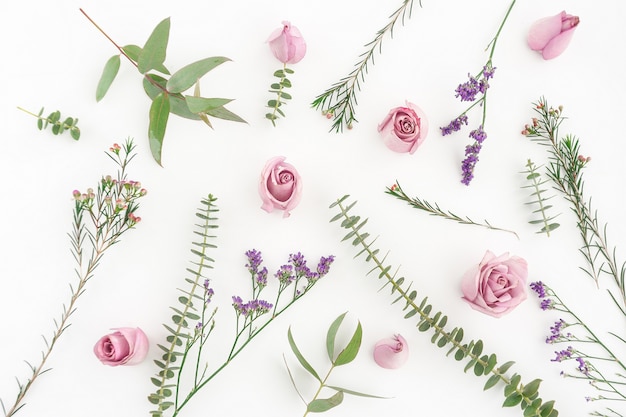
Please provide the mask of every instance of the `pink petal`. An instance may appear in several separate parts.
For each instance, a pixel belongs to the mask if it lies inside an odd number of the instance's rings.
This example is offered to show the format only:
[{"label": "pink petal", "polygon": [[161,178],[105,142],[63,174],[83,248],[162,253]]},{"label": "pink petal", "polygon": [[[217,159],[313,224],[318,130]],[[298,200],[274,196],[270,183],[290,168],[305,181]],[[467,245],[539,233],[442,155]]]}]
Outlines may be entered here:
[{"label": "pink petal", "polygon": [[400,335],[396,335],[392,338],[385,338],[376,343],[374,350],[374,361],[380,366],[387,369],[395,369],[400,367],[408,360],[409,352],[408,346],[406,340]]},{"label": "pink petal", "polygon": [[565,15],[565,11],[553,16],[542,18],[532,24],[529,30],[527,40],[529,47],[533,50],[541,51],[548,43],[551,40],[556,36],[561,33],[562,27],[562,19]]},{"label": "pink petal", "polygon": [[569,44],[571,40],[574,33],[574,29],[570,29],[558,35],[548,42],[548,44],[543,48],[542,53],[542,57],[547,60],[552,59],[558,56],[563,53]]},{"label": "pink petal", "polygon": [[149,342],[145,333],[139,328],[131,328],[125,327],[123,328],[112,329],[118,331],[125,337],[129,344],[130,348],[130,352],[124,364],[129,365],[137,364],[143,361],[147,355],[149,348]]}]

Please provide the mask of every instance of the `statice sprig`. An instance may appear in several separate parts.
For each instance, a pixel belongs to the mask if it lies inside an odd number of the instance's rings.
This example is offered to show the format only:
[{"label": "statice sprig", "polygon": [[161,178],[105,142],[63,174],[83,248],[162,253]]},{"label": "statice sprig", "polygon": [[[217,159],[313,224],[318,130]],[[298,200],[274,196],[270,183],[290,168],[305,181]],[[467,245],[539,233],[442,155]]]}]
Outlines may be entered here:
[{"label": "statice sprig", "polygon": [[[280,267],[274,276],[279,282],[271,303],[265,296],[272,285],[260,251],[252,249],[245,252],[246,260],[245,266],[250,276],[251,298],[245,299],[239,295],[232,295],[231,303],[236,319],[235,328],[230,350],[223,361],[215,360],[207,361],[203,349],[216,325],[217,308],[208,310],[215,294],[207,273],[214,261],[208,254],[208,250],[217,247],[211,242],[216,238],[214,231],[218,227],[216,214],[218,210],[215,197],[211,195],[202,200],[203,207],[195,214],[201,221],[197,226],[196,234],[202,238],[193,244],[192,253],[196,258],[192,267],[186,270],[192,275],[184,280],[190,285],[178,298],[180,306],[170,308],[174,313],[171,324],[163,324],[169,333],[164,344],[159,344],[159,348],[165,353],[155,362],[159,372],[150,380],[158,388],[147,398],[156,408],[150,413],[155,417],[161,417],[165,415],[177,416],[193,397],[227,366],[258,334],[299,299],[309,292],[318,281],[327,275],[335,256],[321,257],[315,270],[310,270],[303,255],[298,252],[289,256],[289,263]],[[282,295],[287,287],[294,288],[288,297]],[[188,373],[192,375],[191,387],[186,380]],[[209,365],[221,364],[210,368]]]},{"label": "statice sprig", "polygon": [[599,221],[597,211],[592,209],[591,198],[584,193],[584,170],[592,158],[581,154],[579,139],[573,135],[559,136],[559,128],[564,120],[562,105],[557,108],[550,107],[545,99],[541,98],[534,105],[534,109],[538,116],[532,119],[531,124],[526,124],[522,132],[527,137],[547,147],[549,155],[547,173],[557,191],[565,198],[576,218],[576,225],[583,242],[580,251],[585,260],[585,266],[581,268],[599,285],[600,276],[607,274],[612,280],[616,289],[612,290],[607,290],[611,298],[622,314],[626,317],[626,263],[618,264],[615,249],[610,248],[607,237],[607,225]]},{"label": "statice sprig", "polygon": [[385,280],[382,288],[389,287],[395,303],[399,302],[404,305],[402,309],[405,319],[417,318],[416,328],[420,332],[432,331],[431,342],[441,349],[449,345],[447,356],[451,355],[458,361],[466,361],[464,371],[472,370],[477,377],[489,376],[484,386],[485,390],[500,384],[505,386],[503,407],[521,406],[524,417],[557,417],[559,412],[554,408],[554,401],[544,401],[539,396],[540,379],[533,380],[527,384],[521,383],[521,376],[516,373],[511,375],[507,373],[514,362],[507,362],[498,366],[497,355],[483,353],[484,345],[482,339],[465,341],[463,328],[456,327],[450,331],[446,328],[448,316],[439,311],[433,314],[433,306],[428,303],[428,297],[424,297],[418,302],[418,293],[410,282],[407,286],[404,277],[399,277],[397,268],[392,270],[392,266],[386,263],[387,254],[381,257],[379,249],[374,247],[375,238],[371,239],[369,234],[362,229],[368,219],[361,220],[361,216],[349,213],[357,202],[346,203],[347,195],[333,202],[330,207],[340,211],[330,221],[335,222],[341,220],[340,227],[348,231],[342,240],[351,241],[352,245],[360,249],[355,258],[361,255],[365,255],[365,261],[374,264],[369,273],[376,272],[378,279]]},{"label": "statice sprig", "polygon": [[77,264],[75,271],[78,281],[74,284],[70,284],[70,300],[64,304],[60,318],[54,320],[54,330],[50,338],[44,337],[45,346],[40,361],[34,365],[26,361],[32,373],[25,382],[18,380],[18,393],[12,405],[5,407],[5,403],[0,400],[5,417],[11,417],[25,405],[25,397],[38,377],[49,370],[46,366],[48,360],[57,342],[69,327],[71,318],[76,311],[79,298],[86,290],[87,283],[94,277],[95,271],[109,248],[120,241],[122,235],[136,226],[142,219],[136,215],[139,205],[139,201],[147,192],[138,181],[128,180],[126,170],[135,153],[132,139],[128,139],[123,146],[114,143],[107,154],[119,167],[115,178],[109,175],[102,178],[95,189],[89,188],[84,192],[73,190],[74,204],[72,232],[69,234],[72,254]]},{"label": "statice sprig", "polygon": [[[326,339],[326,349],[331,365],[323,378],[305,358],[296,344],[290,327],[288,331],[288,339],[290,347],[301,366],[316,379],[319,384],[317,389],[311,401],[307,402],[299,391],[293,375],[285,358],[285,362],[290,379],[298,395],[306,406],[306,410],[303,417],[305,417],[310,413],[318,413],[327,411],[341,404],[345,394],[374,398],[384,398],[372,395],[366,394],[336,386],[330,385],[328,379],[335,368],[345,365],[353,361],[359,353],[362,339],[362,327],[360,321],[346,346],[342,348],[337,347],[336,342],[336,336],[347,313],[343,313],[336,318],[330,326],[327,332]],[[335,393],[327,398],[320,398],[323,390],[329,390]]]},{"label": "statice sprig", "polygon": [[[599,394],[592,397],[587,397],[587,401],[615,401],[619,403],[626,403],[626,362],[619,357],[618,351],[610,348],[608,343],[601,338],[571,309],[564,302],[551,287],[539,280],[529,285],[541,301],[540,306],[543,311],[556,311],[564,314],[550,328],[550,333],[546,338],[546,343],[553,345],[565,345],[566,349],[556,350],[552,362],[562,362],[569,361],[574,363],[573,373],[562,371],[563,376],[587,381]],[[626,347],[626,340],[614,333],[609,333],[622,347]],[[605,416],[607,415],[597,411],[592,415]]]},{"label": "statice sprig", "polygon": [[35,114],[23,108],[18,106],[18,109],[36,118],[37,118],[37,128],[40,130],[44,130],[49,126],[51,126],[51,132],[55,135],[60,135],[66,131],[70,131],[70,136],[75,140],[79,140],[81,132],[79,127],[77,126],[78,118],[68,117],[64,119],[62,117],[60,111],[57,110],[51,113],[46,117],[43,116],[44,110],[44,106],[40,109],[39,113]]},{"label": "statice sprig", "polygon": [[494,37],[488,46],[489,52],[488,59],[476,76],[468,75],[468,81],[459,84],[455,91],[455,97],[459,98],[461,102],[472,102],[469,106],[446,126],[440,128],[443,136],[449,135],[461,129],[463,125],[468,125],[468,120],[467,113],[475,107],[482,107],[482,117],[481,122],[478,127],[470,132],[469,137],[474,140],[471,145],[466,145],[465,152],[465,159],[461,162],[462,177],[461,182],[468,186],[474,177],[474,170],[479,158],[479,154],[487,135],[484,129],[486,123],[488,90],[490,86],[489,82],[493,78],[496,67],[493,66],[493,58],[498,39],[516,1],[517,0],[513,0],[510,4],[500,25]]},{"label": "statice sprig", "polygon": [[[338,133],[343,131],[344,127],[351,129],[354,123],[358,122],[356,116],[357,94],[361,89],[361,82],[364,82],[369,63],[374,64],[374,58],[377,50],[381,54],[383,40],[386,34],[393,38],[393,30],[399,20],[404,24],[406,17],[410,18],[414,0],[403,0],[401,6],[391,14],[387,25],[378,31],[374,39],[364,46],[368,49],[360,55],[361,59],[350,73],[334,84],[323,93],[317,96],[310,106],[320,111],[328,118],[333,118],[333,123],[330,130]],[[421,0],[418,1],[421,8]]]},{"label": "statice sprig", "polygon": [[397,181],[390,187],[386,188],[385,193],[395,197],[400,200],[404,201],[414,208],[425,211],[431,215],[437,216],[463,224],[478,226],[493,230],[501,231],[510,233],[514,235],[519,239],[519,236],[514,231],[493,226],[486,220],[481,223],[476,222],[466,216],[460,216],[446,210],[441,209],[437,203],[430,203],[417,197],[409,197],[401,187]]}]

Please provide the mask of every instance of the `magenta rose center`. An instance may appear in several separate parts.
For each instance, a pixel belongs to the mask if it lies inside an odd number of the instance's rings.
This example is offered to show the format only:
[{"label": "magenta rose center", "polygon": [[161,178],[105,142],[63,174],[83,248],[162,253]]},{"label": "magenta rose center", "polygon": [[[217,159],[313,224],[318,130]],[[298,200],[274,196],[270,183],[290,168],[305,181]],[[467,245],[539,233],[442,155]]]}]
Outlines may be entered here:
[{"label": "magenta rose center", "polygon": [[[394,126],[394,131],[398,138],[404,140],[408,140],[412,141],[419,133],[419,118],[414,114],[409,113],[405,111],[398,111],[395,117]],[[410,111],[410,108],[405,110]]]}]

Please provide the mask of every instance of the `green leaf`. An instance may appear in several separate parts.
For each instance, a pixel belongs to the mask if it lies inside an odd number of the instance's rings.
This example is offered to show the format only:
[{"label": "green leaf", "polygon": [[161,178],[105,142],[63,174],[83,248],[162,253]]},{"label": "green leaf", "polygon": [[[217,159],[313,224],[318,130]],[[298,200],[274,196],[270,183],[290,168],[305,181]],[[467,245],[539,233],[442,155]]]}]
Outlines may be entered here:
[{"label": "green leaf", "polygon": [[368,394],[363,393],[335,386],[328,385],[324,385],[327,387],[334,390],[343,392],[351,395],[364,397],[371,398],[377,398],[381,399],[385,398],[385,399],[390,397],[385,397]]},{"label": "green leaf", "polygon": [[488,379],[483,388],[483,390],[487,390],[491,388],[497,384],[500,380],[500,379],[499,375],[495,374]]},{"label": "green leaf", "polygon": [[522,392],[525,397],[531,397],[537,393],[541,382],[541,379],[536,379],[532,381],[529,384],[525,385]]},{"label": "green leaf", "polygon": [[542,417],[547,417],[551,415],[553,411],[555,401],[553,400],[552,400],[545,403],[539,408],[541,416]]},{"label": "green leaf", "polygon": [[[167,80],[160,76],[155,74],[146,74],[143,81],[144,92],[153,100],[164,90]],[[180,94],[175,94],[170,96],[170,112],[181,117],[193,120],[200,120],[199,116],[189,111],[186,101]],[[164,89],[161,89],[147,79],[149,78]]]},{"label": "green leaf", "polygon": [[347,313],[348,312],[344,312],[344,313],[338,316],[331,324],[327,332],[326,343],[327,350],[328,356],[330,361],[333,362],[335,358],[335,343],[336,335],[341,324]]},{"label": "green leaf", "polygon": [[290,327],[288,330],[288,340],[292,351],[298,360],[301,365],[312,375],[320,382],[322,381],[318,374],[313,368],[306,360],[299,350],[293,338]]},{"label": "green leaf", "polygon": [[80,136],[80,129],[77,127],[75,126],[70,129],[70,133],[71,137],[75,140],[79,140]]},{"label": "green leaf", "polygon": [[96,90],[96,101],[100,101],[106,94],[108,90],[115,78],[119,70],[120,66],[120,55],[114,55],[107,61],[104,68]]},{"label": "green leaf", "polygon": [[[123,50],[129,58],[130,58],[136,63],[138,60],[140,53],[141,55],[142,48],[136,45],[127,45],[122,48]],[[154,69],[164,74],[169,75],[170,73],[168,69],[162,64],[161,65],[157,65]]]},{"label": "green leaf", "polygon": [[198,79],[219,65],[230,60],[229,58],[217,56],[219,57],[210,57],[197,61],[186,66],[175,72],[171,77],[167,83],[167,90],[171,93],[180,93],[188,89],[196,83]]},{"label": "green leaf", "polygon": [[225,105],[232,101],[232,99],[218,98],[208,98],[189,96],[185,96],[185,101],[186,99],[188,109],[193,113],[205,113],[210,110],[216,109]]},{"label": "green leaf", "polygon": [[307,407],[307,411],[314,413],[324,412],[329,410],[339,405],[343,400],[344,396],[342,391],[339,391],[328,399],[316,399],[310,402]]},{"label": "green leaf", "polygon": [[206,114],[220,119],[237,122],[246,123],[246,121],[234,113],[228,110],[224,107],[218,107],[218,108],[207,110]]},{"label": "green leaf", "polygon": [[150,108],[149,119],[149,130],[148,134],[150,147],[152,155],[156,162],[161,166],[161,157],[163,141],[170,110],[170,106],[169,95],[165,93],[161,93],[154,99]]},{"label": "green leaf", "polygon": [[515,362],[514,361],[511,361],[507,362],[498,367],[498,371],[500,374],[504,374]]},{"label": "green leaf", "polygon": [[359,351],[362,339],[362,327],[360,322],[358,322],[357,327],[351,339],[346,347],[338,354],[337,359],[333,362],[335,366],[340,366],[349,363],[355,359]]},{"label": "green leaf", "polygon": [[170,18],[166,18],[157,25],[146,42],[139,55],[137,61],[137,66],[140,73],[144,74],[151,69],[155,69],[159,66],[164,64],[169,37],[170,25]]},{"label": "green leaf", "polygon": [[507,397],[504,402],[502,406],[505,407],[512,407],[517,405],[521,402],[523,398],[521,394],[520,394],[516,392]]}]

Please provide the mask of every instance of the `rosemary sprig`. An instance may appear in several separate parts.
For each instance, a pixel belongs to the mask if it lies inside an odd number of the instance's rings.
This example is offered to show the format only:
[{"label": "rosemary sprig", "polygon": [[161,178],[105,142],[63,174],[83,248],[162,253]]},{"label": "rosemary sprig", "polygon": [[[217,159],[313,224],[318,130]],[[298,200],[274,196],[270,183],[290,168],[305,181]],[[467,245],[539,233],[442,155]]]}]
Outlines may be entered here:
[{"label": "rosemary sprig", "polygon": [[[357,104],[357,94],[361,89],[361,82],[365,82],[365,75],[368,71],[368,67],[370,63],[374,64],[374,58],[376,50],[381,54],[383,39],[387,33],[393,38],[393,29],[400,18],[403,26],[406,17],[410,18],[414,0],[403,0],[402,5],[390,15],[390,20],[385,27],[379,30],[373,40],[364,45],[368,50],[360,55],[361,59],[350,73],[335,83],[323,93],[317,96],[310,105],[317,110],[321,110],[328,118],[333,118],[333,123],[330,130],[338,133],[343,131],[344,126],[349,129],[353,128],[353,123],[357,122],[355,111]],[[418,1],[421,8],[421,0]]]},{"label": "rosemary sprig", "polygon": [[559,412],[554,408],[554,401],[543,402],[538,393],[541,380],[536,379],[526,384],[521,384],[521,376],[516,373],[508,377],[507,372],[514,362],[507,362],[499,366],[496,354],[483,354],[483,343],[481,339],[464,341],[464,331],[459,326],[448,332],[445,327],[449,318],[440,311],[432,314],[433,306],[428,303],[428,297],[424,297],[420,302],[416,302],[418,293],[412,287],[412,283],[405,285],[405,277],[398,277],[398,268],[391,274],[392,266],[386,263],[386,255],[379,257],[380,251],[373,246],[376,239],[370,239],[369,233],[362,231],[363,226],[368,220],[349,213],[357,202],[345,203],[349,196],[347,195],[333,202],[329,208],[335,208],[340,212],[332,218],[331,222],[341,221],[340,226],[348,231],[342,241],[352,240],[352,245],[361,249],[356,256],[365,255],[365,261],[374,263],[370,273],[376,272],[379,279],[384,279],[383,288],[389,286],[391,295],[395,297],[393,303],[402,302],[405,320],[416,316],[418,321],[416,325],[419,332],[433,331],[431,342],[440,348],[451,346],[447,353],[458,361],[467,360],[464,370],[466,372],[471,369],[476,376],[485,376],[490,375],[484,386],[485,390],[491,388],[500,383],[504,384],[504,407],[520,406],[525,417],[557,417]]},{"label": "rosemary sprig", "polygon": [[[83,193],[74,190],[75,202],[74,206],[72,231],[69,235],[71,243],[72,253],[77,264],[75,272],[78,278],[76,286],[70,285],[70,300],[64,306],[59,320],[54,320],[55,328],[51,338],[43,337],[46,347],[38,364],[34,366],[27,362],[32,372],[25,383],[17,380],[19,390],[13,405],[6,409],[4,403],[0,400],[5,417],[11,417],[25,405],[24,401],[26,396],[36,379],[51,368],[46,368],[47,361],[57,342],[70,324],[70,319],[76,310],[79,297],[85,292],[87,282],[93,278],[96,269],[108,248],[119,242],[121,235],[133,228],[141,220],[135,213],[139,206],[137,200],[147,193],[137,181],[127,181],[126,169],[129,163],[135,157],[133,141],[129,139],[124,146],[114,145],[107,154],[119,167],[116,180],[110,176],[103,177],[96,190],[90,189]],[[92,222],[89,226],[86,222],[85,217]],[[87,260],[84,254],[90,250]]]},{"label": "rosemary sprig", "polygon": [[617,289],[617,294],[607,288],[607,290],[615,304],[624,316],[626,316],[626,262],[619,266],[616,257],[616,250],[609,248],[607,236],[607,225],[601,223],[598,219],[597,211],[592,209],[591,198],[587,198],[584,192],[584,169],[591,158],[581,155],[579,140],[574,136],[570,135],[560,138],[558,130],[564,119],[562,115],[562,106],[555,108],[550,107],[544,98],[540,98],[538,102],[534,104],[535,110],[539,117],[532,119],[532,123],[526,125],[522,133],[540,144],[548,147],[549,157],[549,164],[547,172],[555,187],[571,205],[571,209],[576,217],[576,224],[583,242],[580,251],[584,258],[586,265],[580,268],[598,284],[601,275],[606,274],[611,277]]},{"label": "rosemary sprig", "polygon": [[397,181],[392,186],[386,188],[385,193],[393,196],[407,203],[414,208],[425,211],[431,215],[437,216],[460,223],[482,227],[492,230],[501,231],[513,234],[519,239],[518,234],[514,231],[493,226],[486,220],[481,223],[476,222],[466,216],[464,217],[460,216],[448,211],[441,209],[437,203],[432,204],[417,197],[410,197],[406,194]]}]

